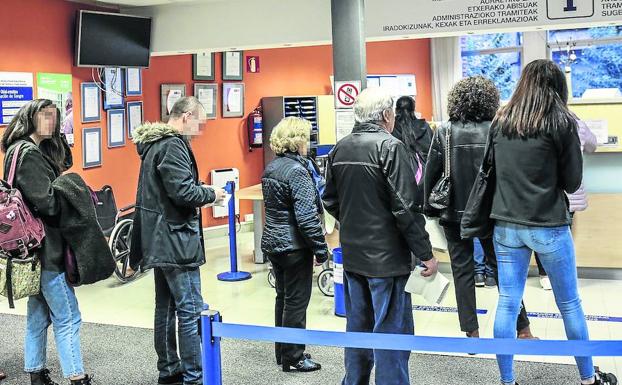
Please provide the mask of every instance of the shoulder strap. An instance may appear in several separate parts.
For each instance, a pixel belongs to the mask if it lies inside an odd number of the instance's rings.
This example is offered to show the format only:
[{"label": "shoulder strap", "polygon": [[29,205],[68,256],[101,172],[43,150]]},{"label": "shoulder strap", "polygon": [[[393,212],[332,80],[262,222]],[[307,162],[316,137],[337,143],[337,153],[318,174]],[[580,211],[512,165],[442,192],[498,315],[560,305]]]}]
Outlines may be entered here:
[{"label": "shoulder strap", "polygon": [[7,182],[12,188],[15,176],[19,153],[23,143],[19,143],[15,147],[11,163],[11,165]]},{"label": "shoulder strap", "polygon": [[451,161],[450,156],[451,147],[450,149],[451,141],[451,123],[447,126],[446,133],[445,154],[445,168],[444,172],[446,177],[450,177],[451,166],[450,161]]},{"label": "shoulder strap", "polygon": [[494,127],[491,127],[488,134],[482,166],[482,171],[487,173],[489,170],[494,169],[494,138],[495,134]]}]

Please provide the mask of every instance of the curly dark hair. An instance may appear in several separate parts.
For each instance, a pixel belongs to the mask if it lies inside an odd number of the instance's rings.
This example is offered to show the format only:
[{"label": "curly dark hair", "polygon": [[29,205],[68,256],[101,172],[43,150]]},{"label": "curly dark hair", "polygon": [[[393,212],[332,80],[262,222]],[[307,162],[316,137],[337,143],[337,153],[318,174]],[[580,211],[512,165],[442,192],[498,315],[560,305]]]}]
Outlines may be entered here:
[{"label": "curly dark hair", "polygon": [[478,123],[493,120],[500,105],[500,92],[492,81],[482,76],[475,76],[463,79],[456,84],[451,91],[448,98],[448,109],[450,121],[463,123],[472,122]]}]

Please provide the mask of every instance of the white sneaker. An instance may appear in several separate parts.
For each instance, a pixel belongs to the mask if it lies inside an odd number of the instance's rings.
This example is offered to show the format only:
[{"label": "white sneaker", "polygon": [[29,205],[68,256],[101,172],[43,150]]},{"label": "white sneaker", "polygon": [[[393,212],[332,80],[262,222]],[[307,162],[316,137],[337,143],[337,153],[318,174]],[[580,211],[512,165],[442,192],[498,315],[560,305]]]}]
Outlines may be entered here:
[{"label": "white sneaker", "polygon": [[552,288],[550,280],[548,276],[540,276],[540,282],[542,289],[549,291],[553,289]]}]

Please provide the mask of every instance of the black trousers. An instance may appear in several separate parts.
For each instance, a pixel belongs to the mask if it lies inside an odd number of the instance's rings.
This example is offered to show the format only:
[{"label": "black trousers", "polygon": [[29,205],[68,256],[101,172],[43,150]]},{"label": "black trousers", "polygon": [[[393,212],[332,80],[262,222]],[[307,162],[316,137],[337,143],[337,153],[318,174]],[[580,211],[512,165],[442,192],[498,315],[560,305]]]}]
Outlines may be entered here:
[{"label": "black trousers", "polygon": [[[280,327],[299,328],[306,329],[306,312],[311,296],[313,273],[313,252],[309,249],[302,249],[286,255],[268,256],[272,264],[276,280],[275,326]],[[295,364],[301,359],[305,349],[305,345],[299,344],[287,344],[275,343],[275,353],[277,360],[286,363]]]},{"label": "black trousers", "polygon": [[[460,229],[459,225],[443,225],[444,231],[448,244],[455,289],[460,326],[462,331],[467,332],[472,332],[479,329],[477,313],[474,272],[474,257],[473,259],[474,248],[472,239],[462,239],[460,235]],[[484,252],[485,261],[493,270],[493,277],[498,281],[497,270],[497,261],[492,238],[488,239],[479,239]],[[520,331],[529,326],[529,321],[523,304],[517,322],[517,331]]]}]

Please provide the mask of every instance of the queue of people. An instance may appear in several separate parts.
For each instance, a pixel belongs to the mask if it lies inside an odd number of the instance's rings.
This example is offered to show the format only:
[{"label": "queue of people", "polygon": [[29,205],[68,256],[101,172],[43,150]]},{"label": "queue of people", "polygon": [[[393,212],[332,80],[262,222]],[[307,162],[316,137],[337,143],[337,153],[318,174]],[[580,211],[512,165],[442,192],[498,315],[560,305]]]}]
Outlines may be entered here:
[{"label": "queue of people", "polygon": [[[528,65],[509,104],[500,108],[499,92],[492,81],[480,76],[459,81],[449,95],[449,120],[432,134],[427,123],[415,117],[413,98],[399,98],[395,112],[393,97],[379,88],[365,89],[354,104],[355,125],[351,134],[339,141],[329,155],[326,173],[326,186],[322,199],[324,208],[339,221],[343,260],[347,331],[377,333],[414,334],[414,324],[411,297],[403,288],[416,263],[423,263],[425,277],[436,274],[438,266],[433,254],[422,213],[439,218],[447,239],[458,305],[459,325],[468,337],[479,337],[475,290],[474,239],[461,237],[461,220],[488,147],[493,152],[496,175],[490,217],[496,221],[493,236],[479,238],[489,279],[479,283],[499,288],[499,300],[494,329],[494,337],[533,339],[522,297],[532,252],[536,252],[549,274],[554,295],[563,317],[568,339],[583,340],[589,339],[577,287],[577,276],[572,239],[569,229],[571,214],[565,195],[579,191],[582,178],[582,158],[577,119],[567,108],[568,91],[563,73],[553,61],[539,60]],[[310,128],[302,122],[284,121],[280,125],[297,125],[298,129],[274,130],[271,141],[278,158],[267,168],[262,181],[264,192],[272,195],[266,201],[266,230],[261,249],[278,263],[298,264],[299,253],[307,253],[306,268],[311,264],[313,252],[322,261],[327,249],[320,234],[321,224],[318,216],[322,209],[309,172],[305,172],[303,158]],[[356,349],[346,349],[343,385],[370,384],[372,369],[376,366],[376,385],[410,384],[408,366],[410,352]],[[291,290],[277,280],[276,324],[281,326],[288,309],[306,313],[308,292]],[[591,357],[576,357],[581,384],[616,385],[617,377],[594,368]],[[498,355],[501,384],[516,385],[512,356]],[[429,202],[435,188],[445,177],[449,186],[447,204],[440,207]],[[299,346],[294,359],[299,364],[282,368],[305,372],[314,362]],[[305,281],[298,286],[311,287],[310,274]],[[283,149],[275,144],[298,142]],[[298,195],[303,187],[307,196]]]},{"label": "queue of people", "polygon": [[[495,220],[494,235],[479,239],[491,276],[498,285],[499,299],[494,328],[495,338],[533,338],[522,299],[532,252],[536,252],[549,279],[570,340],[589,340],[578,289],[573,240],[570,232],[571,212],[566,195],[578,192],[582,185],[582,146],[577,119],[567,108],[568,91],[564,75],[554,62],[540,59],[527,66],[509,103],[500,108],[499,93],[494,84],[482,76],[461,80],[449,94],[449,120],[433,133],[426,121],[416,118],[413,98],[400,98],[394,111],[394,98],[381,88],[365,89],[354,104],[355,123],[352,133],[339,141],[329,155],[324,185],[306,157],[312,124],[300,118],[284,118],[273,131],[269,144],[276,155],[261,177],[267,217],[261,247],[273,265],[276,279],[275,326],[305,328],[314,266],[325,262],[330,255],[320,215],[325,210],[339,221],[343,261],[347,332],[414,334],[414,322],[411,297],[404,287],[416,264],[423,265],[422,276],[431,277],[439,270],[425,226],[425,216],[439,218],[448,242],[461,330],[469,337],[479,337],[476,307],[473,239],[461,238],[461,221],[486,152],[491,152],[496,176],[490,217]],[[191,144],[206,122],[205,110],[195,97],[183,97],[173,105],[168,123],[143,124],[133,135],[141,161],[131,253],[131,268],[153,268],[156,292],[154,341],[160,385],[199,385],[203,378],[198,320],[203,307],[199,267],[206,262],[200,207],[222,203],[227,192],[201,183]],[[14,150],[22,148],[14,182],[30,209],[45,225],[46,241],[39,253],[42,265],[41,293],[29,297],[26,333],[24,367],[34,385],[57,385],[46,366],[47,329],[52,324],[63,374],[72,384],[87,385],[92,383],[82,361],[80,338],[81,315],[73,287],[67,284],[64,258],[65,241],[56,226],[64,215],[53,184],[71,165],[71,153],[61,133],[58,109],[50,100],[40,99],[24,105],[3,134],[1,145],[9,160]],[[346,349],[344,385],[369,384],[375,365],[377,385],[409,384],[409,351]],[[321,370],[321,363],[306,352],[303,344],[275,344],[275,361],[284,371],[310,372]],[[581,384],[617,385],[615,376],[595,369],[591,357],[576,357]],[[502,385],[516,385],[512,356],[497,356]],[[448,187],[444,205],[430,198],[443,178]],[[5,178],[12,162],[5,160]],[[0,371],[0,381],[7,375]]]}]

